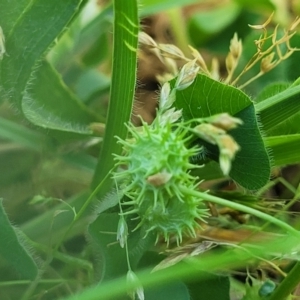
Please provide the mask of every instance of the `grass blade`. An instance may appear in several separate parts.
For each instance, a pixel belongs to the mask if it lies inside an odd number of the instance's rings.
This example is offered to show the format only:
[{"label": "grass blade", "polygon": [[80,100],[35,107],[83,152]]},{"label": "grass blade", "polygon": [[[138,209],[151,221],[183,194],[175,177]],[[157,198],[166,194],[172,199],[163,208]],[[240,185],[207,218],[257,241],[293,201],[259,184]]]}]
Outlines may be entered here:
[{"label": "grass blade", "polygon": [[[94,187],[103,180],[109,171],[113,168],[114,164],[112,153],[120,154],[122,149],[121,145],[117,143],[116,135],[124,139],[127,134],[127,128],[123,125],[130,119],[135,89],[136,79],[137,57],[138,29],[138,12],[136,0],[120,1],[115,0],[114,3],[114,39],[113,62],[113,69],[109,108],[105,134],[102,148],[100,154],[99,161],[95,173],[92,186]],[[109,184],[103,186],[103,192],[107,191]]]}]

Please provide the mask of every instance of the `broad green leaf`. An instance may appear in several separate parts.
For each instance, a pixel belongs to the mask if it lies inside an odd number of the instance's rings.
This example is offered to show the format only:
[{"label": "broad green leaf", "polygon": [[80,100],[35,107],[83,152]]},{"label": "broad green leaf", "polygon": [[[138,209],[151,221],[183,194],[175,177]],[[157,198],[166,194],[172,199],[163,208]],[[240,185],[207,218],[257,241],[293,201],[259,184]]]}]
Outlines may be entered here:
[{"label": "broad green leaf", "polygon": [[1,63],[0,78],[3,91],[2,96],[8,97],[20,109],[22,94],[24,92],[32,71],[39,66],[39,61],[45,52],[58,35],[62,32],[79,7],[81,0],[67,0],[63,1],[57,0],[49,1],[45,0],[27,1],[9,1],[1,0],[0,3],[1,10],[0,15],[1,25],[4,31],[6,38],[6,50],[8,55],[5,55]]},{"label": "broad green leaf", "polygon": [[0,255],[12,266],[13,266],[24,279],[29,279],[33,280],[37,276],[38,272],[38,268],[31,255],[26,249],[20,240],[19,236],[14,228],[11,224],[4,210],[2,203],[2,199],[0,199],[0,241],[1,239]]},{"label": "broad green leaf", "polygon": [[31,0],[24,0],[14,1],[14,3],[11,2],[13,1],[7,0],[1,0],[0,3],[1,11],[0,9],[0,14],[1,26],[6,37],[9,35],[14,26],[16,21],[18,20],[20,16],[27,8],[30,4]]},{"label": "broad green leaf", "polygon": [[[117,240],[117,228],[120,217],[118,213],[101,213],[98,217],[89,227],[88,231],[90,235],[90,239],[97,254],[101,256],[101,261],[99,261],[98,270],[100,274],[101,280],[106,280],[118,277],[125,274],[128,270],[125,249],[122,248]],[[145,251],[154,244],[154,236],[149,235],[145,238],[145,233],[141,230],[137,230],[130,233],[128,237],[128,245],[130,264],[134,270]],[[132,227],[129,223],[129,228]]]},{"label": "broad green leaf", "polygon": [[30,79],[30,83],[29,87],[26,91],[22,100],[22,110],[27,119],[36,125],[46,128],[85,134],[91,134],[90,123],[98,119],[91,113],[87,109],[68,89],[63,83],[57,72],[46,61],[42,61],[38,70],[34,73]]},{"label": "broad green leaf", "polygon": [[[177,109],[183,109],[183,119],[188,120],[194,118],[201,118],[224,112],[228,113],[243,120],[244,124],[229,132],[234,138],[241,148],[234,159],[230,176],[241,185],[248,189],[254,190],[260,188],[268,181],[270,173],[270,165],[269,158],[260,133],[257,122],[253,103],[250,100],[243,92],[235,88],[213,80],[204,75],[197,75],[196,79],[192,85],[186,89],[181,91],[177,91],[175,105]],[[217,159],[217,154],[211,146],[212,155]]]},{"label": "broad green leaf", "polygon": [[[144,293],[145,295],[145,299],[150,300],[163,300],[167,299],[178,300],[190,300],[191,298],[189,292],[189,290],[185,284],[179,281],[174,281],[174,282],[160,286],[159,285],[156,287],[145,289]],[[196,300],[196,298],[192,298],[194,299]]]},{"label": "broad green leaf", "polygon": [[208,299],[213,300],[230,300],[229,291],[230,293],[230,284],[228,276],[220,276],[211,274],[207,274],[207,277],[203,280],[195,281],[187,285],[191,296],[191,299],[196,300]]},{"label": "broad green leaf", "polygon": [[267,137],[264,139],[267,147],[269,147],[271,151],[273,157],[274,165],[279,166],[290,164],[300,163],[300,155],[299,151],[300,147],[300,134],[294,134],[290,135],[277,136]]}]

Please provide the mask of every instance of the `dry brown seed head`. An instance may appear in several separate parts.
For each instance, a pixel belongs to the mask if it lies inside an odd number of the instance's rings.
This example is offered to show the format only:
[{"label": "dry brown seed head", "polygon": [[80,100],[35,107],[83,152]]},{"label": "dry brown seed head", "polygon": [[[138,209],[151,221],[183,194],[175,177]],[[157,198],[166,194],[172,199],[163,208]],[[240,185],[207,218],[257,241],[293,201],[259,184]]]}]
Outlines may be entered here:
[{"label": "dry brown seed head", "polygon": [[234,69],[236,65],[236,60],[232,53],[230,51],[227,56],[225,61],[226,65],[226,68],[228,72],[229,74],[233,68]]},{"label": "dry brown seed head", "polygon": [[273,17],[274,13],[274,11],[267,20],[261,25],[252,25],[248,24],[249,27],[255,29],[265,29],[269,23],[270,23]]},{"label": "dry brown seed head", "polygon": [[174,59],[185,59],[185,57],[183,53],[179,48],[174,45],[170,44],[159,44],[158,47],[161,52],[161,55]]},{"label": "dry brown seed head", "polygon": [[163,126],[167,123],[173,123],[177,121],[182,117],[182,110],[175,110],[175,108],[173,107],[164,112],[161,117],[160,121],[160,125]]},{"label": "dry brown seed head", "polygon": [[239,58],[242,52],[242,41],[238,39],[238,37],[237,33],[234,33],[234,35],[232,39],[231,38],[230,47],[230,53],[232,53],[233,57],[237,59]]},{"label": "dry brown seed head", "polygon": [[207,70],[207,67],[205,62],[202,56],[199,51],[196,50],[196,49],[189,45],[188,47],[190,48],[192,56],[196,59],[198,64],[202,69]]},{"label": "dry brown seed head", "polygon": [[219,80],[220,78],[220,65],[218,60],[215,56],[213,59],[212,57],[211,65],[211,69],[210,67],[211,71],[210,70],[211,77],[212,79]]},{"label": "dry brown seed head", "polygon": [[236,153],[240,148],[239,146],[231,136],[227,135],[221,135],[218,140],[218,144],[220,151],[219,161],[221,169],[225,175],[228,175],[230,171],[231,167],[231,163]]},{"label": "dry brown seed head", "polygon": [[276,53],[272,52],[261,60],[261,63],[260,68],[262,73],[265,73],[269,71],[275,67],[277,62],[277,60],[272,61]]},{"label": "dry brown seed head", "polygon": [[169,82],[165,82],[162,86],[160,93],[160,103],[159,103],[161,108],[169,108],[172,104],[171,102],[169,106],[168,100],[170,95],[171,90]]},{"label": "dry brown seed head", "polygon": [[157,46],[157,44],[147,33],[143,32],[139,32],[138,39],[140,43],[148,46],[152,48],[156,48]]},{"label": "dry brown seed head", "polygon": [[215,115],[209,118],[208,122],[213,125],[226,131],[236,128],[238,125],[242,125],[243,123],[244,122],[240,119],[233,117],[227,113],[220,113],[222,114]]},{"label": "dry brown seed head", "polygon": [[196,58],[195,60],[190,61],[184,65],[180,71],[177,79],[175,84],[175,88],[178,90],[181,90],[186,88],[191,85],[194,81],[200,69],[196,62]]},{"label": "dry brown seed head", "polygon": [[293,31],[297,28],[300,23],[300,19],[298,15],[295,20],[293,22],[288,30],[289,31]]},{"label": "dry brown seed head", "polygon": [[221,135],[218,140],[218,144],[220,148],[221,153],[228,155],[229,158],[232,159],[240,148],[239,146],[235,141],[230,135],[224,134],[226,135]]},{"label": "dry brown seed head", "polygon": [[194,128],[194,133],[199,136],[199,137],[212,144],[216,144],[216,142],[219,136],[227,133],[226,132],[226,131],[211,124],[207,123],[202,123]]}]

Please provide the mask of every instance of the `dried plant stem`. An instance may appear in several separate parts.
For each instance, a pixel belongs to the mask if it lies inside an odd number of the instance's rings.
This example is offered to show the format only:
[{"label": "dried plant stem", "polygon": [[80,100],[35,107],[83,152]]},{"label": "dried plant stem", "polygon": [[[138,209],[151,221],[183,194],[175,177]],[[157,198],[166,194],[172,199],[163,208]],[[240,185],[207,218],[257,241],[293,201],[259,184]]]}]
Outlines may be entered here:
[{"label": "dried plant stem", "polygon": [[[241,85],[239,85],[239,88],[242,89],[246,86],[250,84],[250,83],[254,81],[266,73],[260,71],[259,73],[251,78],[247,81]],[[233,85],[235,82],[234,80]]]}]

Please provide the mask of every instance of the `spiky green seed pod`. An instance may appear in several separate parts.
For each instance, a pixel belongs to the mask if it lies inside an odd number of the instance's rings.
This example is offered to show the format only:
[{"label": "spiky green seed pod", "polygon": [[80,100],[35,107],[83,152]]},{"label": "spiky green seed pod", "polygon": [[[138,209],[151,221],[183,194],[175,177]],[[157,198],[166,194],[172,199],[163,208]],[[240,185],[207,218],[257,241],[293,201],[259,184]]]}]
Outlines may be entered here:
[{"label": "spiky green seed pod", "polygon": [[173,237],[180,243],[183,235],[195,236],[195,227],[199,227],[198,221],[203,219],[206,215],[201,199],[198,199],[182,191],[181,187],[195,188],[196,178],[190,175],[189,170],[198,167],[190,163],[190,158],[197,153],[198,149],[194,148],[187,148],[187,144],[190,138],[181,123],[173,124],[167,121],[162,127],[158,117],[154,124],[150,125],[144,123],[142,128],[137,129],[133,127],[129,127],[129,131],[134,139],[130,140],[118,140],[122,143],[124,151],[124,156],[116,156],[117,164],[126,166],[125,170],[115,174],[115,179],[122,180],[124,188],[123,193],[132,200],[122,203],[124,208],[128,204],[128,210],[124,209],[124,214],[136,214],[140,217],[140,222],[138,226],[144,225],[147,232],[155,231],[158,237],[162,235],[168,243],[171,236]]}]

